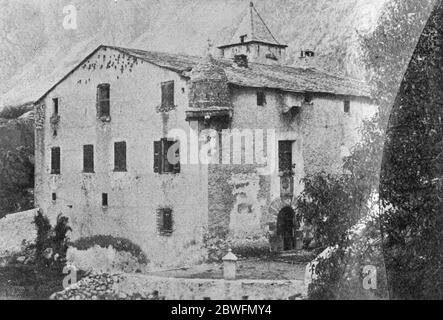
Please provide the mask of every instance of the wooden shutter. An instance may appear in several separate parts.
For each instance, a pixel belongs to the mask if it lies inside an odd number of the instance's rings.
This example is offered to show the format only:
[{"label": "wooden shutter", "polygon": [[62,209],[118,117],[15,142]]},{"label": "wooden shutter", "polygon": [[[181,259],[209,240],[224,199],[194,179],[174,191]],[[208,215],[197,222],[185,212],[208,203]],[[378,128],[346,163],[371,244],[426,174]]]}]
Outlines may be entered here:
[{"label": "wooden shutter", "polygon": [[126,142],[115,142],[114,147],[114,162],[115,166],[114,170],[117,171],[126,171]]},{"label": "wooden shutter", "polygon": [[[177,152],[179,148],[178,141],[174,141],[164,138],[162,139],[163,143],[163,162],[164,164],[163,168],[163,172],[170,173],[175,173],[178,167],[178,171],[180,167],[179,160],[179,156],[177,160]],[[169,160],[168,153],[174,161],[170,162]]]},{"label": "wooden shutter", "polygon": [[83,148],[83,168],[84,172],[94,172],[94,150],[93,145],[84,145]]},{"label": "wooden shutter", "polygon": [[60,174],[60,149],[59,147],[55,147],[51,149],[51,173],[54,174]]},{"label": "wooden shutter", "polygon": [[174,81],[169,81],[165,82],[161,82],[161,98],[162,99],[161,103],[162,107],[173,107],[174,105]]},{"label": "wooden shutter", "polygon": [[162,173],[167,173],[172,172],[172,165],[169,163],[167,155],[170,145],[170,141],[167,140],[167,138],[163,138],[161,139],[162,143],[162,153],[161,157],[162,165]]},{"label": "wooden shutter", "polygon": [[154,169],[153,167],[154,173],[161,173],[161,150],[162,148],[161,141],[154,141]]},{"label": "wooden shutter", "polygon": [[177,160],[175,164],[173,164],[173,173],[180,173],[180,168],[181,170],[180,163],[180,141],[175,141],[174,146],[175,155],[175,159]]}]

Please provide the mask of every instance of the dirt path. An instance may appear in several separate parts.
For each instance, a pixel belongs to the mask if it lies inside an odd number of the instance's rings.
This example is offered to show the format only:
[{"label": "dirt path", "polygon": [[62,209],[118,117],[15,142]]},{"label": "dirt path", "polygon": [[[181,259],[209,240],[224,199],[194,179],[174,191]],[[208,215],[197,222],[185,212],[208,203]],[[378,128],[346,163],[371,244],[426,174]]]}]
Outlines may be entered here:
[{"label": "dirt path", "polygon": [[[237,279],[252,279],[275,280],[303,280],[307,263],[291,263],[276,261],[250,260],[240,260],[237,264]],[[166,277],[187,278],[195,278],[218,279],[223,278],[223,268],[221,263],[219,264],[204,264],[186,268],[153,272],[149,273],[150,275],[154,275]]]}]

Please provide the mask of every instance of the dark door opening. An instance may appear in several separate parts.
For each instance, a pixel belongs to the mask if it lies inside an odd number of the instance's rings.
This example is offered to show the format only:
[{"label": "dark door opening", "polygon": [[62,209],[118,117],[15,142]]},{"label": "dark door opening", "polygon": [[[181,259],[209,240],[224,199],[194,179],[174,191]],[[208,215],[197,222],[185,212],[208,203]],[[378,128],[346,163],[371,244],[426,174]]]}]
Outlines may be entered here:
[{"label": "dark door opening", "polygon": [[295,213],[291,207],[284,207],[280,212],[278,216],[277,227],[277,233],[280,238],[282,242],[283,250],[285,251],[294,250],[296,246],[295,245],[295,226],[294,219]]}]

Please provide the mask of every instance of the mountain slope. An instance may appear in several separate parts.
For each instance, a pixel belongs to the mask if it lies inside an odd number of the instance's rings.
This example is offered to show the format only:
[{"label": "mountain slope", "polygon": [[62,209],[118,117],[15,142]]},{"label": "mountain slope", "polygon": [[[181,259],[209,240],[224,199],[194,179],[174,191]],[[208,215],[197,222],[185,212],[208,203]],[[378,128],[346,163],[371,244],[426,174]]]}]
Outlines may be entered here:
[{"label": "mountain slope", "polygon": [[[18,71],[0,86],[0,106],[21,104],[37,98],[91,51],[101,44],[124,46],[142,49],[193,54],[202,54],[207,46],[208,38],[216,45],[224,43],[231,37],[246,11],[249,1],[229,0],[153,0],[141,1],[77,0],[71,1],[77,9],[77,30],[64,30],[62,26],[64,0],[32,0],[33,5],[38,7],[43,18],[35,23],[44,23],[44,39],[38,40],[46,45],[40,47],[26,63],[16,67]],[[288,45],[288,63],[294,65],[299,63],[298,58],[300,49],[313,49],[317,54],[316,65],[329,71],[356,77],[361,77],[363,69],[359,60],[360,53],[356,31],[365,32],[375,25],[378,13],[386,0],[300,0],[296,1],[280,0],[269,1],[257,0],[253,3],[279,41]]]}]

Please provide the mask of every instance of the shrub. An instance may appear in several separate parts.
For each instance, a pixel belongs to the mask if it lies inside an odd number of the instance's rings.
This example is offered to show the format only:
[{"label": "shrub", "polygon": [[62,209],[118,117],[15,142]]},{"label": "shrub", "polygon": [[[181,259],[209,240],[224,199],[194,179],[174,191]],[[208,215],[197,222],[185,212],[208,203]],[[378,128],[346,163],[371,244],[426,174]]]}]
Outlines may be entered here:
[{"label": "shrub", "polygon": [[68,247],[68,233],[71,229],[68,224],[68,218],[61,215],[58,215],[54,228],[52,228],[48,218],[44,216],[41,210],[39,210],[34,218],[34,223],[37,230],[37,234],[35,246],[35,260],[38,267],[44,268],[49,267],[61,271],[66,261],[66,255]]},{"label": "shrub", "polygon": [[80,238],[72,243],[70,245],[79,250],[87,250],[95,246],[98,246],[102,248],[108,248],[109,246],[113,247],[117,251],[122,251],[127,252],[134,256],[140,264],[147,264],[148,260],[146,256],[140,247],[129,240],[124,238],[116,237],[109,235],[95,235],[93,236]]}]

